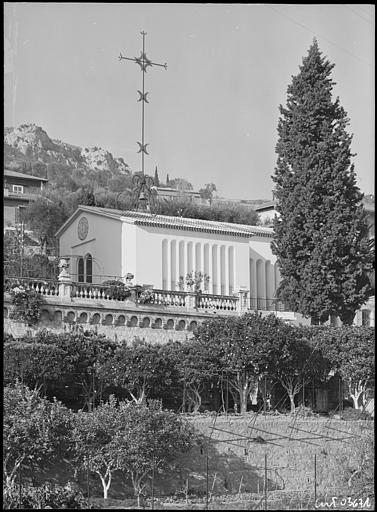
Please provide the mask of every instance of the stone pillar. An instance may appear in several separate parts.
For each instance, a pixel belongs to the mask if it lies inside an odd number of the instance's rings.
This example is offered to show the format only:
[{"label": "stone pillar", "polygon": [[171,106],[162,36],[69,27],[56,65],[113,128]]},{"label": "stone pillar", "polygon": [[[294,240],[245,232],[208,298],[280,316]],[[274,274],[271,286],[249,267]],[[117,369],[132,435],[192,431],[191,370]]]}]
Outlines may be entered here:
[{"label": "stone pillar", "polygon": [[171,270],[171,240],[169,239],[167,239],[167,266],[166,264],[167,271],[166,284],[167,288],[166,289],[170,291],[171,289],[171,283],[172,279]]},{"label": "stone pillar", "polygon": [[58,277],[59,285],[59,297],[64,300],[71,300],[72,288],[72,281],[70,273],[68,272],[69,264],[69,260],[66,258],[61,258],[59,264],[59,268],[61,269],[60,273]]},{"label": "stone pillar", "polygon": [[176,243],[176,278],[175,276],[176,284],[176,290],[179,290],[180,267],[181,261],[181,244],[179,240],[177,240]]},{"label": "stone pillar", "polygon": [[213,294],[213,247],[210,243],[208,246],[208,273],[210,278],[208,288],[209,293]]},{"label": "stone pillar", "polygon": [[224,257],[225,277],[225,295],[229,295],[229,270],[230,272],[229,265],[229,259],[230,261],[229,254],[229,246],[225,245]]},{"label": "stone pillar", "polygon": [[193,292],[187,292],[186,301],[186,309],[188,310],[192,310],[196,308],[196,294]]},{"label": "stone pillar", "polygon": [[250,298],[254,300],[251,301],[255,308],[256,310],[257,289],[257,276],[256,261],[253,257],[251,260],[250,258],[250,274],[251,272],[250,279]]},{"label": "stone pillar", "polygon": [[239,298],[237,306],[237,311],[241,314],[245,313],[248,309],[248,298],[249,290],[245,287],[240,287],[238,291],[238,298]]},{"label": "stone pillar", "polygon": [[216,275],[217,279],[216,287],[217,289],[217,294],[220,295],[222,294],[221,287],[222,274],[221,263],[221,247],[222,247],[219,243],[217,246],[217,271]]},{"label": "stone pillar", "polygon": [[186,276],[188,272],[188,245],[186,241],[184,241],[183,244],[183,283],[184,281],[183,289],[186,290],[186,284],[185,282]]}]

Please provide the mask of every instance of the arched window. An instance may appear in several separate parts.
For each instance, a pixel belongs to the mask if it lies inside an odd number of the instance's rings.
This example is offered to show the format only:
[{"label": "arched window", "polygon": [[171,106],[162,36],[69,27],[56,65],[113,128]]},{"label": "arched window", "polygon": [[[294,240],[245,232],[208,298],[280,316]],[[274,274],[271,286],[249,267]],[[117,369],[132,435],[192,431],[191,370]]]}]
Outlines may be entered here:
[{"label": "arched window", "polygon": [[86,282],[88,283],[92,283],[92,256],[89,254],[88,254],[85,259],[86,263]]},{"label": "arched window", "polygon": [[78,282],[84,282],[84,260],[81,256],[78,260]]}]

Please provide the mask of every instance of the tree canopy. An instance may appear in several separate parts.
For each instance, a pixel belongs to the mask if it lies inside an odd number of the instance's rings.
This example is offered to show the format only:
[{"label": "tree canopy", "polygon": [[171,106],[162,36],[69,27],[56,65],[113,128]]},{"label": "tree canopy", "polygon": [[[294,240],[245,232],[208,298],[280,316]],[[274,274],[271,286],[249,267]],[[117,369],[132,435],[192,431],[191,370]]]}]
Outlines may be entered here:
[{"label": "tree canopy", "polygon": [[338,98],[332,100],[332,89],[335,84],[331,78],[331,72],[334,66],[321,53],[315,39],[297,75],[293,77],[292,82],[288,87],[287,107],[281,106],[276,149],[278,157],[274,175],[277,216],[274,221],[275,239],[272,246],[278,260],[282,278],[278,291],[279,297],[292,309],[312,318],[315,322],[327,320],[330,315],[339,316],[344,324],[352,323],[355,312],[370,296],[371,291],[368,273],[371,269],[374,256],[366,236],[367,230],[365,215],[361,201],[363,196],[357,186],[351,150],[352,136],[347,133],[349,119]]}]

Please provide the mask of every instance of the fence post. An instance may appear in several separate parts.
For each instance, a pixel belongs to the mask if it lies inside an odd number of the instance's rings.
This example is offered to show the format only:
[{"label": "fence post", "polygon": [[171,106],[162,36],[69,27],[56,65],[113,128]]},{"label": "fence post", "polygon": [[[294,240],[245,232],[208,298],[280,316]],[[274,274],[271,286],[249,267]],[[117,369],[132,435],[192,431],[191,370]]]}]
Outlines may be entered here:
[{"label": "fence post", "polygon": [[264,490],[265,506],[265,510],[267,510],[267,482],[267,453],[265,453],[265,464],[264,481]]},{"label": "fence post", "polygon": [[69,264],[69,260],[66,258],[61,258],[59,264],[59,268],[61,269],[60,273],[58,277],[59,285],[59,298],[71,300],[72,285],[72,281],[71,276],[68,271]]},{"label": "fence post", "polygon": [[316,454],[314,454],[314,504],[316,504],[317,496],[317,469]]},{"label": "fence post", "polygon": [[209,504],[209,454],[208,452],[209,448],[207,444],[206,457],[206,510],[208,510]]}]

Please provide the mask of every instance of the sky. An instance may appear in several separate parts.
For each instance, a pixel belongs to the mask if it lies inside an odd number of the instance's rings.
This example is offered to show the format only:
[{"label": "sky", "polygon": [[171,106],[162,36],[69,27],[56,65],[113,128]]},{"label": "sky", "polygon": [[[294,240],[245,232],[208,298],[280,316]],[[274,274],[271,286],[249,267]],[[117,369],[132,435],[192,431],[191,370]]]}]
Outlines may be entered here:
[{"label": "sky", "polygon": [[374,107],[375,95],[374,68],[375,8],[373,4],[236,4],[68,3],[4,2],[4,114],[5,126],[33,123],[43,128],[51,138],[84,147],[101,147],[124,159],[134,172],[141,170],[141,155],[136,141],[141,141],[141,104],[137,90],[142,90],[142,72],[135,62],[118,59],[119,54],[132,58],[140,56],[142,46],[141,30],[146,32],[145,43],[147,57],[157,63],[168,64],[167,70],[161,67],[148,67],[144,82],[149,102],[145,106],[145,139],[149,155],[145,155],[145,173],[153,176],[157,165],[160,179],[182,177],[191,182],[196,191],[208,183],[215,183],[218,195],[227,198],[272,200],[272,180],[277,156],[275,152],[280,104],[286,105],[287,88],[316,36],[322,54],[333,63],[334,97],[338,96],[350,119],[349,132],[353,134],[352,151],[357,154],[353,159],[359,187],[366,194],[374,193]]}]

